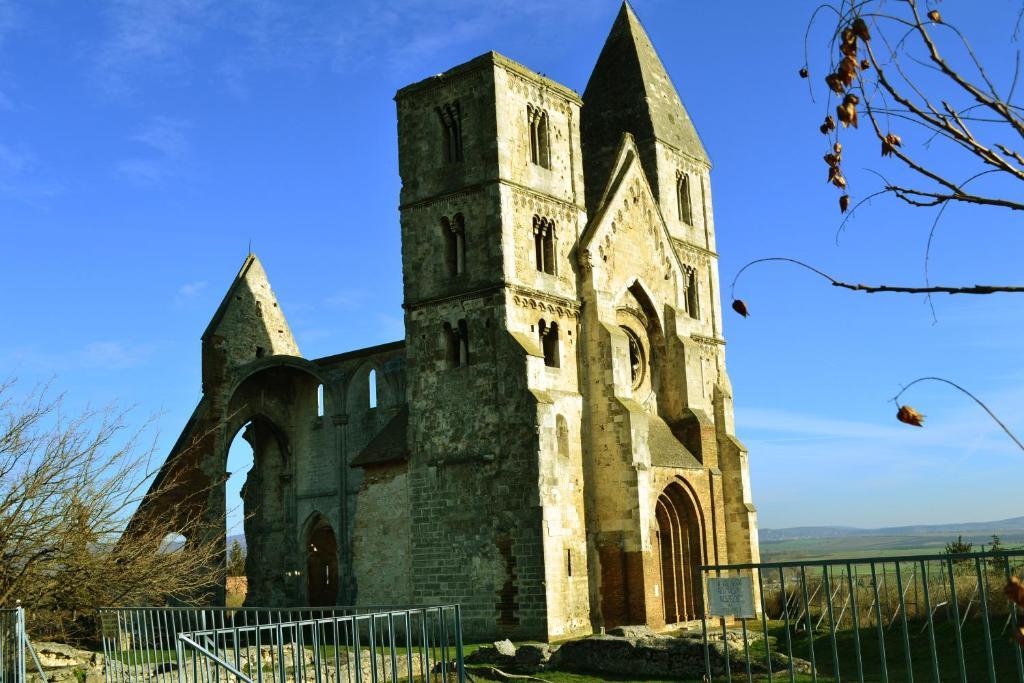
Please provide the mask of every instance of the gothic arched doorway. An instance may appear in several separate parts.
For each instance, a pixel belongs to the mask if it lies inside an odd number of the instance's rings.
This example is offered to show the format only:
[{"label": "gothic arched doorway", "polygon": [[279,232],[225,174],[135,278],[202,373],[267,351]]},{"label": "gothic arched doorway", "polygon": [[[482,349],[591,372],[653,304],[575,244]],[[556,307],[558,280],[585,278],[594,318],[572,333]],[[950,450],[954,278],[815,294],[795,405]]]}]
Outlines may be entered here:
[{"label": "gothic arched doorway", "polygon": [[307,592],[309,606],[332,606],[336,604],[338,580],[337,543],[332,526],[321,516],[310,527],[307,542]]},{"label": "gothic arched doorway", "polygon": [[704,555],[703,551],[704,541],[701,526],[701,519],[695,503],[686,490],[677,482],[671,482],[658,497],[656,509],[656,537],[658,542],[664,616],[666,623],[678,623],[701,618],[703,610],[703,596],[700,569]]}]

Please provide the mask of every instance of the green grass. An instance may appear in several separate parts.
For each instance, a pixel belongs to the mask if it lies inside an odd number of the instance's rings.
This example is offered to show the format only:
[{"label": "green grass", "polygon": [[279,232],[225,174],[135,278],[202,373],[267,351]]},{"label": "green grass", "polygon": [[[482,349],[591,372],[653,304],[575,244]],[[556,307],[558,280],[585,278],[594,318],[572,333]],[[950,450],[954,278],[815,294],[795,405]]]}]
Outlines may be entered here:
[{"label": "green grass", "polygon": [[[988,666],[984,625],[981,620],[971,619],[965,625],[960,636],[968,681],[988,681]],[[924,622],[908,622],[907,638],[914,680],[934,681],[932,645]],[[935,654],[942,680],[958,680],[959,660],[955,626],[952,621],[935,624]],[[1008,633],[1000,637],[1003,620],[993,620],[990,626],[992,633],[993,663],[998,681],[1017,680],[1016,645],[1010,641]],[[902,623],[898,621],[884,635],[885,662],[890,681],[908,681],[906,651]],[[872,627],[859,629],[861,659],[865,681],[882,681],[882,657],[878,630]],[[857,680],[857,662],[854,632],[850,629],[836,634],[835,650],[839,663],[839,673],[842,680]],[[832,639],[827,633],[818,633],[812,640],[820,682],[835,681],[835,672]],[[791,635],[793,656],[810,661],[811,641],[805,633]],[[768,634],[775,639],[772,650],[786,654],[785,628],[776,622],[769,624]],[[751,660],[764,661],[765,645],[762,640],[751,647]],[[745,670],[733,668],[733,674],[745,679]]]}]

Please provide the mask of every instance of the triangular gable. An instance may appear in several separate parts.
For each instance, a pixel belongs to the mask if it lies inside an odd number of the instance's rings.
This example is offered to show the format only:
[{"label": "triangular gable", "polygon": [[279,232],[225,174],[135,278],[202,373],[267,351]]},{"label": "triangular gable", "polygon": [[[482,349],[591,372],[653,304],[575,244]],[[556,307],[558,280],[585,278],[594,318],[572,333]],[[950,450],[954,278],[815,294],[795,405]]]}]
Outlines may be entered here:
[{"label": "triangular gable", "polygon": [[625,133],[622,138],[616,158],[597,206],[597,210],[587,225],[580,239],[579,248],[581,258],[586,259],[588,255],[593,261],[597,256],[592,250],[610,231],[617,206],[624,206],[631,185],[634,178],[652,210],[658,242],[656,250],[664,254],[664,258],[677,277],[681,278],[684,271],[683,266],[673,245],[667,224],[641,165],[637,148],[631,134]]},{"label": "triangular gable", "polygon": [[205,340],[213,333],[222,320],[236,291],[244,281],[246,275],[253,264],[258,262],[256,255],[250,252],[247,256],[234,280],[228,289],[210,321],[203,333],[201,339]]},{"label": "triangular gable", "polygon": [[[273,291],[261,262],[252,252],[246,258],[201,337],[205,345],[215,334],[237,338],[240,332],[245,336],[246,342],[264,348],[267,355],[282,355],[301,356],[299,349]],[[226,332],[220,329],[226,325],[231,329]]]}]

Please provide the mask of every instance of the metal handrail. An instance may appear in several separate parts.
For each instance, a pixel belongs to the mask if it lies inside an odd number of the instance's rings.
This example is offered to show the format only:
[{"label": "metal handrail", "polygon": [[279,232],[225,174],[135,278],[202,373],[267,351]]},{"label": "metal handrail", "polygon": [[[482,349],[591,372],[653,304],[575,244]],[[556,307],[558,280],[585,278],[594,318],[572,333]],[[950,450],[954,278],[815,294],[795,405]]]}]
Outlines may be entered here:
[{"label": "metal handrail", "polygon": [[[384,657],[390,657],[391,678],[397,680],[399,640],[404,640],[406,662],[402,667],[408,669],[408,680],[414,680],[413,657],[419,657],[423,675],[430,677],[432,650],[440,647],[440,659],[442,680],[448,680],[449,651],[456,656],[455,680],[464,683],[465,677],[461,631],[461,611],[459,605],[438,605],[312,618],[302,618],[259,624],[215,626],[176,633],[177,679],[181,683],[190,667],[197,682],[202,670],[209,681],[220,681],[220,668],[246,683],[253,683],[252,672],[243,674],[240,653],[256,648],[256,681],[265,681],[261,643],[269,648],[274,672],[273,677],[282,683],[286,680],[285,661],[292,658],[296,667],[313,666],[316,681],[320,681],[321,667],[332,663],[321,655],[321,646],[327,643],[332,634],[335,640],[341,634],[351,634],[355,661],[350,663],[357,683],[364,679],[361,651],[371,653],[368,664],[370,669],[364,680],[377,682],[379,672],[387,676],[387,667],[378,663],[378,647],[384,648]],[[337,641],[333,640],[334,666],[338,666]],[[364,628],[369,632],[368,642],[362,644],[360,633]],[[251,666],[252,651],[245,655],[247,666]],[[396,631],[396,622],[405,624],[405,631]],[[431,642],[435,626],[439,640]],[[292,650],[286,655],[286,644],[291,644]],[[312,638],[307,640],[304,632],[312,632]],[[312,662],[306,662],[304,657],[312,655]],[[311,644],[312,652],[305,651]]]},{"label": "metal handrail", "polygon": [[[217,655],[193,640],[186,634],[179,634],[178,639],[179,643],[183,643],[188,645],[206,656],[233,674],[241,679],[246,683],[253,683],[253,679],[249,677]],[[184,658],[179,651],[179,661]]]}]

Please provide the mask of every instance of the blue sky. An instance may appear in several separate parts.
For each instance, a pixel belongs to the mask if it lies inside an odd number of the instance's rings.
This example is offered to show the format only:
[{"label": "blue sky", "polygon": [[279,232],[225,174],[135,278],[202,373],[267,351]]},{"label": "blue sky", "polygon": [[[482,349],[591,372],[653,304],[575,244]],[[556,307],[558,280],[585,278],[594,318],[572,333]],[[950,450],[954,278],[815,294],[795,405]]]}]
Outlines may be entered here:
[{"label": "blue sky", "polygon": [[[304,355],[317,357],[402,337],[395,90],[493,48],[581,92],[618,8],[618,1],[470,0],[355,2],[139,0],[75,3],[46,0],[0,0],[0,286],[6,294],[0,321],[0,373],[30,383],[53,376],[73,404],[132,404],[138,421],[157,413],[158,449],[166,452],[199,397],[199,336],[251,244],[265,265]],[[795,269],[770,265],[747,272],[738,291],[753,310],[748,320],[728,315],[725,329],[739,435],[750,448],[754,496],[764,528],[818,523],[869,526],[992,519],[1020,515],[1018,472],[1022,455],[971,402],[938,385],[916,387],[906,399],[929,416],[925,430],[896,424],[891,399],[902,382],[934,373],[960,382],[983,397],[1011,426],[1022,432],[1024,297],[936,298],[937,324],[921,298],[842,293]],[[817,131],[824,105],[810,103],[805,82],[797,78],[811,2],[727,3],[638,0],[633,4],[664,60],[715,164],[712,187],[723,282],[748,260],[777,254],[802,258],[852,281],[921,284],[924,243],[934,214],[880,199],[857,215],[836,246],[836,193],[824,184],[823,142]],[[956,284],[1021,282],[1022,223],[1007,212],[954,208],[947,211],[932,258],[933,280]],[[983,49],[1007,42],[1009,0],[986,3],[943,2],[943,14],[962,23]],[[846,146],[854,200],[878,182],[859,168],[892,169],[865,132]],[[1007,69],[993,68],[994,78],[1009,80]]]}]

